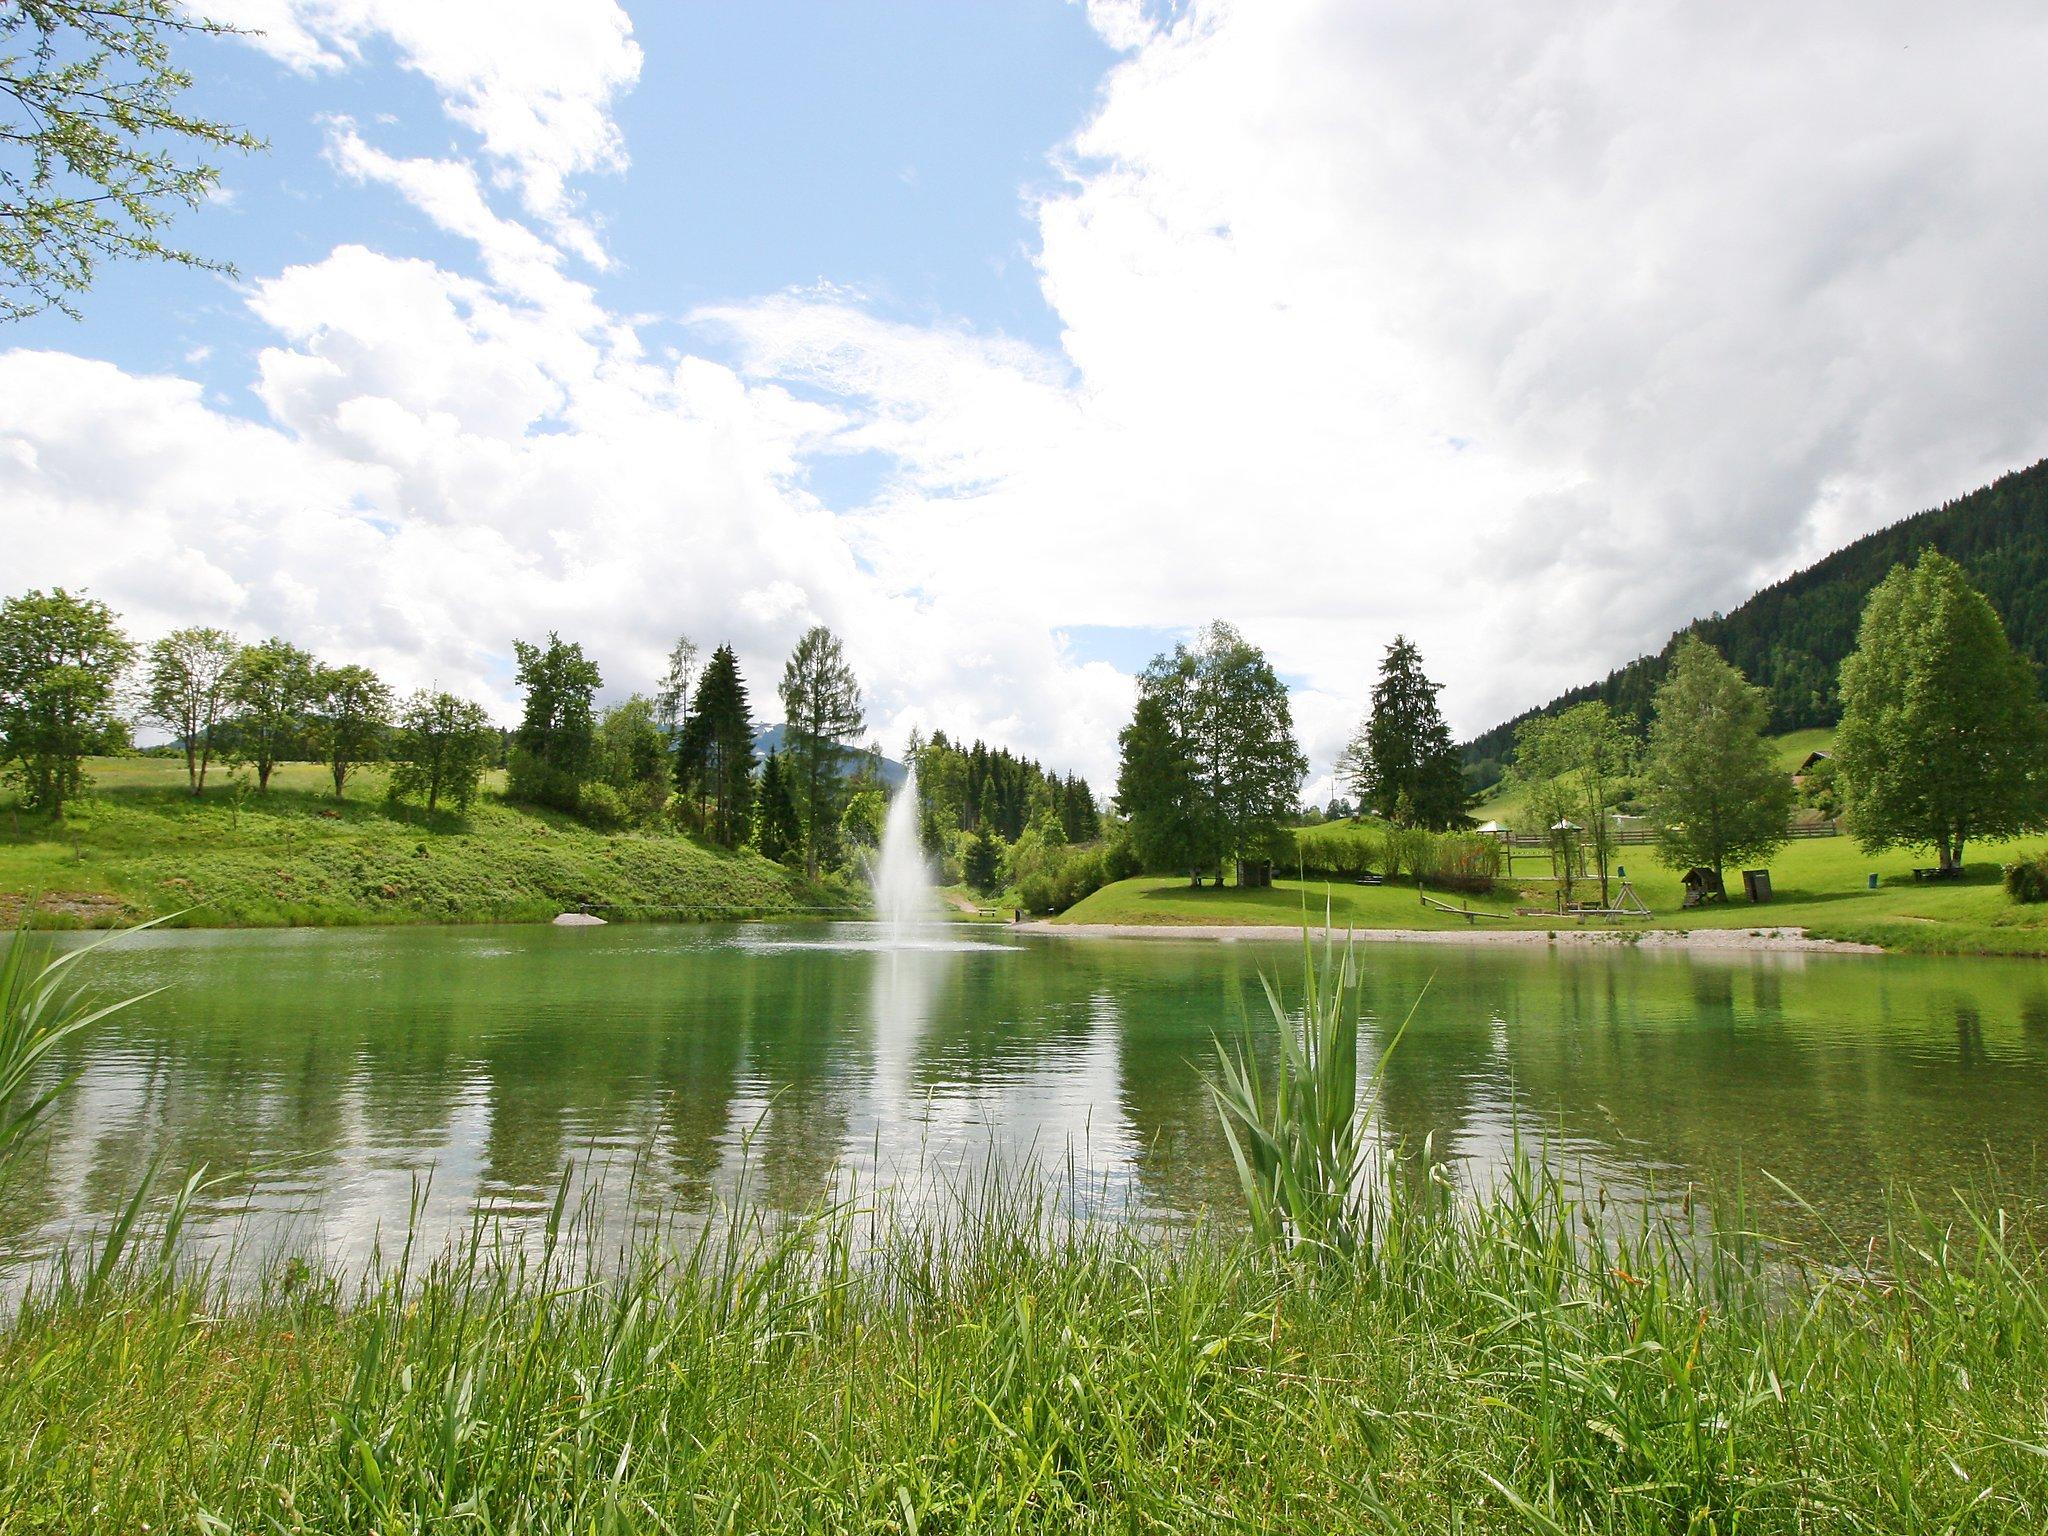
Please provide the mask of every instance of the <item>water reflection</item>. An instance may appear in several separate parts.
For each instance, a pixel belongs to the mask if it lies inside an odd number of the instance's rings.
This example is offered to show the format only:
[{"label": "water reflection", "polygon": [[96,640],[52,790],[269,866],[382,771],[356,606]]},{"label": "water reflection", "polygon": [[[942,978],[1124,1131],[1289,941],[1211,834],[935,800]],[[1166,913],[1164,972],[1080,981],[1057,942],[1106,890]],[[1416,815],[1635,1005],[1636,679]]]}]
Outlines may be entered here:
[{"label": "water reflection", "polygon": [[[1284,945],[1043,941],[938,926],[891,950],[865,925],[822,927],[142,935],[108,964],[109,991],[168,984],[170,992],[74,1044],[58,1068],[83,1074],[21,1166],[0,1212],[0,1257],[31,1257],[116,1210],[158,1152],[176,1177],[203,1163],[221,1179],[195,1213],[199,1233],[255,1251],[296,1242],[355,1257],[406,1222],[419,1189],[429,1225],[453,1230],[479,1208],[522,1223],[547,1210],[565,1163],[607,1173],[603,1209],[615,1233],[670,1207],[699,1212],[742,1191],[783,1210],[882,1185],[926,1196],[934,1185],[1034,1159],[1077,1184],[1083,1202],[1168,1220],[1236,1206],[1235,1178],[1202,1082],[1217,1035],[1271,1045],[1257,978],[1262,966],[1291,981],[1297,953]],[[1367,1055],[1428,991],[1385,1076],[1384,1131],[1472,1184],[1492,1176],[1520,1140],[1616,1195],[1741,1180],[1769,1208],[1768,1170],[1847,1230],[1874,1222],[1887,1185],[1907,1181],[1939,1200],[1996,1149],[2009,1174],[2037,1178],[2042,1094],[2048,1087],[2048,992],[2035,965],[1632,952],[1410,950],[1386,946],[1366,953]]]}]

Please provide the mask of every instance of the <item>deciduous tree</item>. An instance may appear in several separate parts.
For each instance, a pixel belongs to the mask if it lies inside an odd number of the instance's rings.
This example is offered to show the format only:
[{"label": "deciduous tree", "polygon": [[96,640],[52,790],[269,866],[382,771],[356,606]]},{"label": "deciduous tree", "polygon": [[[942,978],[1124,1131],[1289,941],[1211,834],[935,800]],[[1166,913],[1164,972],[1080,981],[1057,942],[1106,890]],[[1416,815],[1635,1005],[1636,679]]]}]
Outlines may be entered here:
[{"label": "deciduous tree", "polygon": [[1646,810],[1658,837],[1660,859],[1674,869],[1712,869],[1716,889],[1722,888],[1723,870],[1730,863],[1765,859],[1785,843],[1794,794],[1789,776],[1777,763],[1766,733],[1769,709],[1767,696],[1696,635],[1681,640],[1666,678],[1654,694],[1652,723],[1642,771]]},{"label": "deciduous tree", "polygon": [[476,798],[483,772],[495,744],[495,730],[484,707],[446,692],[419,690],[409,697],[400,714],[393,749],[394,764],[388,785],[391,799],[419,801],[430,815],[445,801],[459,811],[466,811]]},{"label": "deciduous tree", "polygon": [[1857,648],[1842,668],[1843,717],[1835,741],[1836,778],[1844,797],[1848,825],[1864,848],[1932,847],[1942,869],[1959,869],[1968,840],[2007,837],[2038,828],[2048,819],[2044,755],[2048,753],[2048,722],[2033,669],[2009,644],[1998,615],[1954,561],[1929,549],[1912,567],[1898,567],[1872,592],[1859,627]]},{"label": "deciduous tree", "polygon": [[116,708],[121,678],[135,652],[107,604],[56,588],[46,593],[38,589],[0,603],[0,757],[29,807],[60,817],[65,803],[84,789],[83,757],[110,749],[126,737]]},{"label": "deciduous tree", "polygon": [[353,664],[319,669],[316,680],[315,730],[333,781],[335,798],[344,798],[347,781],[363,764],[383,757],[394,702],[388,685],[366,666]]},{"label": "deciduous tree", "polygon": [[603,685],[600,670],[576,644],[563,641],[551,631],[544,646],[514,641],[518,682],[527,690],[521,724],[514,734],[508,786],[512,798],[572,812],[577,808],[581,785],[592,769],[595,752],[595,692]]},{"label": "deciduous tree", "polygon": [[188,771],[188,787],[195,797],[201,794],[214,751],[216,730],[227,713],[243,648],[234,636],[219,628],[189,627],[172,631],[150,645],[146,658],[141,714],[145,721],[169,732],[182,748]]},{"label": "deciduous tree", "polygon": [[310,654],[276,637],[244,650],[229,687],[231,718],[228,734],[229,750],[235,760],[248,763],[256,769],[259,793],[267,792],[268,782],[277,763],[302,740],[316,689],[317,664]]},{"label": "deciduous tree", "polygon": [[[1568,898],[1583,857],[1590,854],[1600,884],[1602,905],[1609,901],[1609,875],[1615,841],[1613,815],[1633,759],[1632,742],[1606,704],[1595,701],[1577,705],[1557,715],[1527,718],[1518,729],[1512,782],[1526,793],[1531,808],[1552,838],[1553,850]],[[1578,830],[1558,830],[1558,823],[1570,822]]]},{"label": "deciduous tree", "polygon": [[180,206],[197,207],[214,192],[221,178],[212,154],[261,148],[260,141],[242,130],[186,111],[181,102],[193,79],[172,61],[172,43],[183,34],[215,34],[231,29],[191,13],[175,0],[18,0],[0,7],[0,260],[0,320],[14,320],[53,307],[75,315],[69,297],[89,287],[101,265],[112,260],[141,258],[222,271],[224,266],[164,242],[164,230]]}]

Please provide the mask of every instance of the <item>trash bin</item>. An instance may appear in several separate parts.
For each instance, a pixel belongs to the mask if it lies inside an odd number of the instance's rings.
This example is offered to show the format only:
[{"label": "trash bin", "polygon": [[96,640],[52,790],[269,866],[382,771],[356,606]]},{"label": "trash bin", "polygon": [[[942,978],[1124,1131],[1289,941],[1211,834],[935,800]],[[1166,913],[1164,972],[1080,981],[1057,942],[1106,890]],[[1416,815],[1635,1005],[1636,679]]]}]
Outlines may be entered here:
[{"label": "trash bin", "polygon": [[1771,898],[1771,886],[1769,870],[1743,870],[1743,879],[1745,894],[1752,903],[1768,902]]},{"label": "trash bin", "polygon": [[1879,876],[1876,872],[1868,873],[1867,880],[1867,888],[1871,890],[1875,890],[1879,888]]}]

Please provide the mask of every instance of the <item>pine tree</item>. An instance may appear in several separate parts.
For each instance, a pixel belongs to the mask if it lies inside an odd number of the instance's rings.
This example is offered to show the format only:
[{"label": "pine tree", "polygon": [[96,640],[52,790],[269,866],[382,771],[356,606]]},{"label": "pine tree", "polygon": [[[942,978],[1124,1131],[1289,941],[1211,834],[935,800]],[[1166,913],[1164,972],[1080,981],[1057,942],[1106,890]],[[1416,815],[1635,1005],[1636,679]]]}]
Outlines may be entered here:
[{"label": "pine tree", "polygon": [[1785,843],[1794,790],[1766,738],[1769,704],[1763,690],[1753,687],[1706,642],[1689,635],[1681,643],[1667,677],[1655,694],[1649,743],[1643,768],[1646,809],[1658,836],[1660,857],[1669,867],[1682,870],[1697,866],[1713,871],[1715,890],[1721,890],[1727,864],[1764,859]]},{"label": "pine tree", "polygon": [[986,895],[994,892],[1000,883],[1005,848],[1002,842],[988,825],[984,824],[974,833],[967,846],[963,860],[963,871],[966,882],[975,890]]},{"label": "pine tree", "polygon": [[1131,723],[1120,734],[1121,761],[1116,798],[1117,809],[1129,822],[1133,847],[1140,864],[1147,870],[1184,872],[1197,884],[1202,870],[1214,864],[1213,821],[1204,813],[1190,746],[1171,716],[1168,690],[1160,685],[1141,692]]},{"label": "pine tree", "polygon": [[683,730],[677,758],[677,782],[701,805],[706,836],[722,846],[735,847],[745,840],[751,821],[754,761],[754,731],[747,694],[732,647],[720,645],[704,669]]},{"label": "pine tree", "polygon": [[1843,719],[1835,743],[1836,775],[1846,801],[1847,822],[1863,848],[1933,847],[1943,870],[1958,869],[1969,839],[2010,837],[2048,822],[2048,784],[2041,767],[2048,741],[2048,721],[2032,666],[2012,649],[1996,612],[1954,561],[1929,549],[1912,567],[1898,567],[1873,592],[1863,614],[1856,648],[1842,670]]},{"label": "pine tree", "polygon": [[1398,634],[1385,652],[1367,716],[1341,762],[1340,770],[1358,800],[1383,818],[1401,825],[1441,831],[1471,824],[1465,813],[1467,794],[1460,755],[1436,700],[1442,686],[1426,677],[1417,647]]}]

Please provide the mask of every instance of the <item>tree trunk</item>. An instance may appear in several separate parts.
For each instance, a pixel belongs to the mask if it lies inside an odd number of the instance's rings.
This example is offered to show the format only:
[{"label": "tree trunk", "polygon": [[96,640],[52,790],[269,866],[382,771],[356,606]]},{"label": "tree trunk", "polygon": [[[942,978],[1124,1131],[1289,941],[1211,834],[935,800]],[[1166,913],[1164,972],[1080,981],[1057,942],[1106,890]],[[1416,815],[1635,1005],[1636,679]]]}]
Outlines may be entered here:
[{"label": "tree trunk", "polygon": [[268,783],[274,764],[266,760],[259,760],[256,766],[259,777],[259,793],[267,794]]}]

